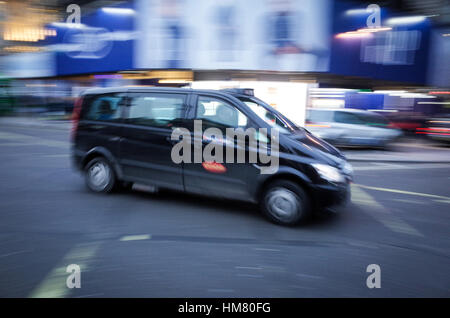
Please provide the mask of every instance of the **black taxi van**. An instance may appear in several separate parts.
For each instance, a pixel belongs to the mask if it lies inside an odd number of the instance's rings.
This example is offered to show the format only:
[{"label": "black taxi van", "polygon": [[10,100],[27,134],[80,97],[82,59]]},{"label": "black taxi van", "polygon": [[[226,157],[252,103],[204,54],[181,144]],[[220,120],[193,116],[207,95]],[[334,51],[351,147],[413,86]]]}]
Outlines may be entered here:
[{"label": "black taxi van", "polygon": [[[272,221],[281,224],[294,224],[304,220],[314,211],[347,202],[353,170],[351,166],[337,149],[313,135],[305,129],[297,126],[280,113],[253,95],[253,89],[199,90],[185,88],[123,87],[88,89],[76,100],[73,116],[72,143],[72,157],[74,165],[83,172],[89,189],[96,192],[108,193],[115,189],[130,187],[136,183],[210,196],[249,201],[259,204],[263,213]],[[178,141],[172,137],[174,129],[195,130],[195,123],[201,120],[203,128],[215,128],[224,133],[227,128],[258,129],[264,128],[269,132],[266,136],[267,141],[271,140],[270,132],[278,132],[277,167],[270,173],[261,173],[263,166],[268,163],[230,160],[214,161],[198,160],[178,162],[173,159],[173,148]],[[209,137],[193,133],[192,152],[202,149],[215,142],[225,144],[224,139]],[[227,147],[244,148],[247,153],[251,147],[247,139],[245,144],[231,143]],[[267,154],[271,154],[270,142],[266,144]]]}]

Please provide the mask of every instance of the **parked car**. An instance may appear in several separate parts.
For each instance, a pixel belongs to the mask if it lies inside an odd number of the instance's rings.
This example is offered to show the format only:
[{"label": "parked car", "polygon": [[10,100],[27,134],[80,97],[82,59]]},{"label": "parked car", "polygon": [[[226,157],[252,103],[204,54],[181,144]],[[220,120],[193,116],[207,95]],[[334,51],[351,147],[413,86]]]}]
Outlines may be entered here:
[{"label": "parked car", "polygon": [[[352,178],[352,168],[340,151],[296,125],[264,102],[253,96],[252,90],[228,90],[222,91],[173,88],[106,88],[86,90],[77,101],[74,110],[73,147],[73,162],[78,169],[83,172],[88,188],[95,192],[106,193],[118,188],[129,187],[134,183],[143,184],[215,197],[221,197],[256,202],[269,219],[280,224],[294,224],[306,219],[315,211],[331,206],[345,203],[349,195],[349,185]],[[194,120],[202,120],[205,127],[211,127],[223,132],[227,128],[257,129],[262,128],[279,132],[279,164],[274,173],[261,174],[264,163],[213,162],[204,161],[197,163],[191,162],[175,163],[171,155],[174,143],[171,137],[174,129],[181,127],[193,131]],[[192,134],[192,143],[204,148],[212,142],[222,141]],[[250,148],[247,141],[245,148],[247,159]],[[240,147],[238,143],[231,143],[236,151]]]},{"label": "parked car", "polygon": [[308,109],[306,117],[306,127],[310,132],[336,146],[348,146],[371,147],[383,148],[401,136],[402,134],[401,130],[397,129],[382,115],[368,111],[352,109]]}]

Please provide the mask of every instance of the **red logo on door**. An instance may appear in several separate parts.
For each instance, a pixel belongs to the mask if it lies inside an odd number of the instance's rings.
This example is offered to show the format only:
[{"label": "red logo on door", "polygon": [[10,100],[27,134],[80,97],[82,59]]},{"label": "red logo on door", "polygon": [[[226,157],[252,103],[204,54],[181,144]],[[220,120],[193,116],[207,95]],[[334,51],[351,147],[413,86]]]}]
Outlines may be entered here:
[{"label": "red logo on door", "polygon": [[215,162],[203,162],[202,165],[204,169],[210,172],[215,173],[225,173],[227,169],[226,168],[223,164]]}]

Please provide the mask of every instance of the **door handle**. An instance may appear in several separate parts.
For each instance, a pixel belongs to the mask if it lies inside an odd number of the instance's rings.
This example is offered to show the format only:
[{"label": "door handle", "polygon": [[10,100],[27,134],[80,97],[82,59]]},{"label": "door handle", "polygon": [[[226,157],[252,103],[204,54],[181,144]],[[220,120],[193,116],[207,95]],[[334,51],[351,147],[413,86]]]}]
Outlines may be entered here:
[{"label": "door handle", "polygon": [[113,141],[119,141],[120,139],[120,137],[118,136],[113,136],[115,137],[111,137],[110,136],[109,141],[115,142]]}]

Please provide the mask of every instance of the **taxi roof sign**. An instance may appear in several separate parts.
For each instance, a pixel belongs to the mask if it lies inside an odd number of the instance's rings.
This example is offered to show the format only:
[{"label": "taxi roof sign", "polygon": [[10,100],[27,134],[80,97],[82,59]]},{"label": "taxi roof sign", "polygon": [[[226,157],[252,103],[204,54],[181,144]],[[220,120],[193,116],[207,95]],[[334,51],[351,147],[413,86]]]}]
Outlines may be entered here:
[{"label": "taxi roof sign", "polygon": [[233,88],[229,89],[224,89],[221,91],[234,94],[239,94],[243,95],[254,96],[254,89],[250,88]]}]

